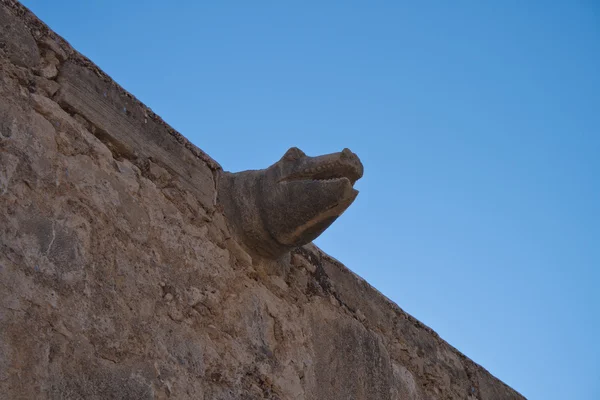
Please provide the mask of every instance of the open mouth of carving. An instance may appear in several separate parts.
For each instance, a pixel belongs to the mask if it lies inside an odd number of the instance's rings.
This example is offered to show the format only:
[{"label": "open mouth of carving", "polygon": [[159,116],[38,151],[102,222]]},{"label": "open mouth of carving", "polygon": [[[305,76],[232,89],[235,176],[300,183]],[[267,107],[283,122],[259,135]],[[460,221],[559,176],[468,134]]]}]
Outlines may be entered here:
[{"label": "open mouth of carving", "polygon": [[340,163],[329,164],[305,169],[300,172],[291,174],[281,179],[280,182],[301,181],[337,182],[335,181],[347,180],[352,185],[359,179],[361,175],[357,168],[351,165]]}]

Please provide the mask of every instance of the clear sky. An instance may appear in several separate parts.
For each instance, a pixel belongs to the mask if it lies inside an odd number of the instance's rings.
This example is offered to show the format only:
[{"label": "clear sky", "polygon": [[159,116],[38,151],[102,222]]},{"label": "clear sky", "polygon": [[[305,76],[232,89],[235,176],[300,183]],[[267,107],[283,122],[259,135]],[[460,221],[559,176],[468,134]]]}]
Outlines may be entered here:
[{"label": "clear sky", "polygon": [[366,169],[355,204],[315,242],[417,318],[437,331],[444,339],[530,399],[600,400],[600,3],[594,0],[544,1],[217,1],[27,0],[23,3],[112,77],[230,171],[264,168],[280,158],[288,147],[297,146],[311,156],[350,148],[361,157]]}]

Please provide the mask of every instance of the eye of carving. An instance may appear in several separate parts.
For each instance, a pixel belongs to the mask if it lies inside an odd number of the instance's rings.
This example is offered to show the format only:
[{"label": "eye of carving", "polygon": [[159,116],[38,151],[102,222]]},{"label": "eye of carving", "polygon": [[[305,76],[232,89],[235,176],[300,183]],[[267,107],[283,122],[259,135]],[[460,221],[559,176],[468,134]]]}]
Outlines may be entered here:
[{"label": "eye of carving", "polygon": [[305,157],[305,153],[296,147],[292,147],[285,153],[284,157],[286,160],[293,161],[297,160],[303,157]]}]

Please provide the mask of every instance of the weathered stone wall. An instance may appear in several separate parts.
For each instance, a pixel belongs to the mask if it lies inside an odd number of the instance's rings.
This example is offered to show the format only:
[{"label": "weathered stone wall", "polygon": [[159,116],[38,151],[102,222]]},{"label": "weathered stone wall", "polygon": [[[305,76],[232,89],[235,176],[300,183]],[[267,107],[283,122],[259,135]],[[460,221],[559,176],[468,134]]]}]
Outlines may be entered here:
[{"label": "weathered stone wall", "polygon": [[278,262],[253,260],[233,238],[216,200],[216,182],[221,166],[180,135],[56,35],[21,5],[11,0],[0,0],[0,398],[7,399],[420,399],[523,399],[520,395],[490,375],[340,264],[310,244]]}]

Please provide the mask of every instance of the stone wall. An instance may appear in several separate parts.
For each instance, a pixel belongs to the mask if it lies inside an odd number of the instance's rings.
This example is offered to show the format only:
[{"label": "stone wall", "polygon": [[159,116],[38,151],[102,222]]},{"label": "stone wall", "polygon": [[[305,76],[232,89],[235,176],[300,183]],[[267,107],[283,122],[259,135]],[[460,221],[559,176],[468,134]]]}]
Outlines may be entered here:
[{"label": "stone wall", "polygon": [[412,399],[523,399],[519,395],[438,337],[433,331],[410,316],[346,268],[311,244],[276,262],[253,260],[233,238],[217,202],[215,182],[221,170],[220,165],[181,136],[14,0],[0,0],[0,399]]}]

